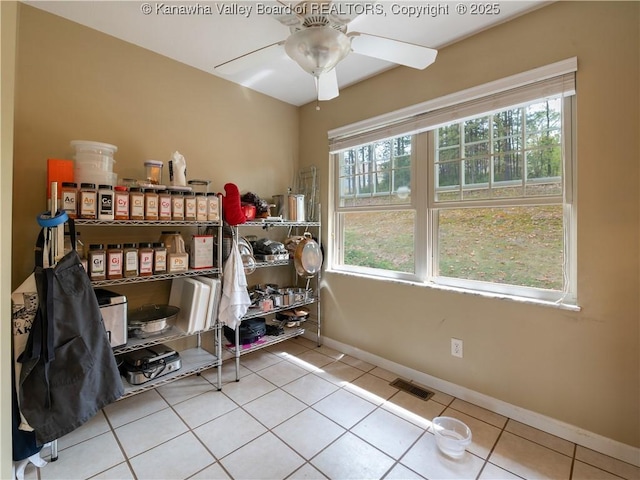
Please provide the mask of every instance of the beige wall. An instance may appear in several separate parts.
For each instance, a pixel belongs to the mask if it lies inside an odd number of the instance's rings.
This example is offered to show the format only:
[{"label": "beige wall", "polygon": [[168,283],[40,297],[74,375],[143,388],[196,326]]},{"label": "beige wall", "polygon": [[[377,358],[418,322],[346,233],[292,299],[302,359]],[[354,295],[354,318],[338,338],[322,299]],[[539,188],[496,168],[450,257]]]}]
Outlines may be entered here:
[{"label": "beige wall", "polygon": [[[327,200],[327,130],[577,55],[578,257],[578,295],[582,311],[575,312],[376,281],[328,273],[324,277],[325,336],[498,399],[636,447],[640,446],[639,227],[639,46],[639,4],[635,2],[559,2],[440,50],[436,63],[424,71],[398,68],[342,91],[336,100],[326,103],[318,113],[311,103],[301,109],[300,159],[321,167],[323,202]],[[454,359],[449,353],[451,336],[464,339],[464,359]]]},{"label": "beige wall", "polygon": [[11,439],[11,391],[10,387],[12,362],[7,360],[11,358],[10,354],[12,329],[10,319],[11,312],[10,305],[11,282],[10,269],[6,267],[11,264],[11,224],[13,153],[13,127],[16,35],[17,25],[17,2],[0,2],[0,25],[1,38],[0,67],[1,71],[0,86],[0,203],[0,222],[2,226],[0,236],[0,263],[3,267],[0,271],[0,349],[3,360],[0,364],[0,432],[0,478],[10,478],[12,456]]}]

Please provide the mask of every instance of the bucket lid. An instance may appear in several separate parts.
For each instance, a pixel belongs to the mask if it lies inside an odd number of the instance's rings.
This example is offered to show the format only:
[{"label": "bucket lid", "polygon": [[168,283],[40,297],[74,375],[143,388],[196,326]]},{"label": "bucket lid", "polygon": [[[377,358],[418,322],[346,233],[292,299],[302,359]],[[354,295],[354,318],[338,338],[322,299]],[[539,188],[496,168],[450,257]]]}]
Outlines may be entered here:
[{"label": "bucket lid", "polygon": [[92,149],[103,150],[107,152],[113,153],[117,151],[117,146],[111,144],[99,142],[82,140],[74,140],[70,142],[71,147],[77,150],[80,149]]}]

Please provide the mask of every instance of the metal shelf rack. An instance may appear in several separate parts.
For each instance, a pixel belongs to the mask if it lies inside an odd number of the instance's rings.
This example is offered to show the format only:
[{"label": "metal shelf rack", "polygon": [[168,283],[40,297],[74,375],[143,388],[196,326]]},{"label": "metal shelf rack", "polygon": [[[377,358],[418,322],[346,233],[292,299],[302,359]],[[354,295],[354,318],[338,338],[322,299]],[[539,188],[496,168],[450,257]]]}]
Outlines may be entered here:
[{"label": "metal shelf rack", "polygon": [[[235,345],[225,345],[226,350],[232,352],[235,359],[236,373],[236,381],[239,381],[240,356],[242,355],[291,338],[303,335],[306,329],[299,327],[293,328],[285,328],[285,333],[277,336],[265,336],[262,340],[250,345],[241,346],[239,342],[239,329],[236,329],[236,340]],[[315,319],[317,345],[321,346],[321,322],[320,297],[321,271],[315,277],[315,296],[305,301],[279,307],[266,311],[251,309],[243,316],[242,320],[275,314],[277,312],[314,304],[316,306]],[[256,219],[234,227],[236,231],[234,235],[238,235],[238,229],[246,227],[260,227],[264,229],[277,228],[287,228],[287,235],[290,236],[295,228],[303,228],[305,232],[310,228],[317,228],[318,243],[321,244],[321,222],[303,222],[283,221],[268,219]],[[256,262],[256,268],[266,268],[286,265],[291,266],[293,262],[290,258],[288,260],[269,262]],[[308,291],[311,279],[307,279],[306,287]],[[268,323],[279,324],[276,320]],[[314,323],[313,321],[307,320],[307,322]]]},{"label": "metal shelf rack", "polygon": [[[180,351],[181,367],[180,369],[140,385],[131,385],[123,379],[125,389],[124,398],[146,391],[213,367],[217,367],[217,387],[220,391],[222,387],[222,377],[221,373],[222,355],[221,327],[217,322],[211,329],[188,333],[173,326],[166,332],[156,336],[144,338],[129,338],[126,345],[114,349],[114,356],[130,352],[162,343],[193,336],[197,336],[197,347]],[[216,226],[218,238],[222,238],[223,221],[183,221],[117,220],[75,219],[76,226],[106,227],[158,227],[169,228],[183,226],[195,228]],[[92,281],[94,287],[113,286],[167,280],[183,277],[210,275],[222,276],[222,269],[218,267],[209,269],[194,269],[157,275],[130,277]],[[215,337],[215,353],[209,352],[201,347],[201,333],[213,332]],[[222,219],[222,199],[219,195],[219,218]],[[218,265],[222,265],[222,249],[218,249]]]}]

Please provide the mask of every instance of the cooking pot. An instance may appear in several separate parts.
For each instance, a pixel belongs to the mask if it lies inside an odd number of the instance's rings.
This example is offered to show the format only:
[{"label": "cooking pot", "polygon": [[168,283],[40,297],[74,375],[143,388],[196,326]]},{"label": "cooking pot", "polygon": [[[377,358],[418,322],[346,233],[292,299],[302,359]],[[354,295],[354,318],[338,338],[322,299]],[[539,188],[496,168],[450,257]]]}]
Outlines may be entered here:
[{"label": "cooking pot", "polygon": [[142,338],[163,333],[170,328],[171,322],[175,320],[180,309],[178,307],[170,305],[145,305],[129,313],[127,322],[128,324],[129,335],[135,337]]},{"label": "cooking pot", "polygon": [[288,310],[276,313],[276,320],[292,321],[296,322],[303,321],[307,319],[309,315],[309,310],[305,308],[297,308]]},{"label": "cooking pot", "polygon": [[303,278],[311,278],[319,272],[322,266],[323,258],[322,252],[320,246],[312,237],[311,233],[305,231],[303,239],[298,244],[294,253],[294,263],[297,274]]}]

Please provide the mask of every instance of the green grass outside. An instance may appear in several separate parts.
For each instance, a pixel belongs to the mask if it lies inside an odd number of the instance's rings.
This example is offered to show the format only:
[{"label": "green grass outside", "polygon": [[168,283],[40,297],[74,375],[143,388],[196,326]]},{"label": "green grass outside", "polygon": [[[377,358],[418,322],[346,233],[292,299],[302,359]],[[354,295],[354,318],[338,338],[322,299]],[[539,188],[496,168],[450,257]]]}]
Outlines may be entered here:
[{"label": "green grass outside", "polygon": [[[441,211],[439,220],[440,230],[440,272],[442,276],[559,290],[562,290],[562,208],[558,206],[486,209],[484,208]],[[346,221],[345,252],[345,263],[352,265],[380,268],[410,273],[414,271],[413,245],[413,212],[385,212],[379,213],[349,214]]]}]

